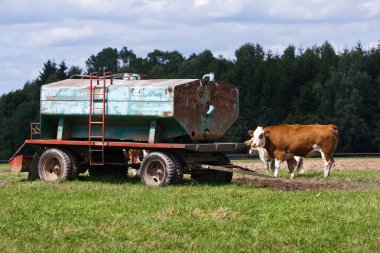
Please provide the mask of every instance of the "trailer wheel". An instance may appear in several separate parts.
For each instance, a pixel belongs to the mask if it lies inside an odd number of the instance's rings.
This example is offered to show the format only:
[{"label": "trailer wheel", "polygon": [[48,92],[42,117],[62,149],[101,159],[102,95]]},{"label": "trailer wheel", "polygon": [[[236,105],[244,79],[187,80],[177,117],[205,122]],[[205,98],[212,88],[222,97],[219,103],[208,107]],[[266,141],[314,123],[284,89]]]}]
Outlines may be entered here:
[{"label": "trailer wheel", "polygon": [[69,180],[73,180],[78,179],[81,169],[79,164],[79,160],[77,155],[72,152],[68,150],[63,151],[69,156],[71,164],[71,167],[69,171],[70,173],[68,177]]},{"label": "trailer wheel", "polygon": [[141,164],[140,174],[141,180],[145,186],[149,186],[158,187],[174,184],[177,178],[177,172],[176,168],[175,163],[172,158],[168,155],[164,153],[160,152],[152,152],[145,156]]},{"label": "trailer wheel", "polygon": [[48,149],[42,154],[38,164],[38,170],[40,178],[45,181],[53,181],[64,180],[69,179],[71,167],[71,163],[69,155],[63,151],[55,148],[50,148],[52,149]]},{"label": "trailer wheel", "polygon": [[28,175],[28,180],[33,181],[39,179],[40,179],[39,173],[38,170],[38,165],[41,155],[43,152],[42,148],[41,150],[40,148],[34,155],[31,163]]},{"label": "trailer wheel", "polygon": [[184,183],[183,179],[184,173],[183,163],[180,157],[177,155],[173,153],[169,153],[171,154],[168,154],[173,161],[176,169],[176,175],[175,184],[182,184]]}]

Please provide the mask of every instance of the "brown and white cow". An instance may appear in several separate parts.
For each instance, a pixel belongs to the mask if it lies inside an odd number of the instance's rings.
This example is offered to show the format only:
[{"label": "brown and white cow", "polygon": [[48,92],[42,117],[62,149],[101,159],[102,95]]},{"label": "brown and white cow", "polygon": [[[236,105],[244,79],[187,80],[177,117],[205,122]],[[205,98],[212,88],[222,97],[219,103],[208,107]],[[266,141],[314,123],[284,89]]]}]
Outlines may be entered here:
[{"label": "brown and white cow", "polygon": [[332,166],[334,162],[333,155],[338,143],[338,128],[334,125],[276,125],[278,126],[261,127],[257,127],[255,131],[250,130],[249,133],[252,134],[251,144],[251,148],[262,147],[266,149],[269,155],[275,159],[275,166],[274,176],[278,177],[278,172],[281,162],[295,156],[306,157],[310,156],[316,152],[320,152],[324,166],[324,177],[328,177]]},{"label": "brown and white cow", "polygon": [[[266,172],[269,173],[269,167],[273,173],[274,171],[274,164],[275,162],[273,157],[269,156],[268,152],[265,148],[261,147],[254,147],[256,148],[251,147],[249,151],[249,154],[258,154],[261,161],[263,162]],[[296,171],[301,174],[304,174],[303,162],[303,158],[298,156],[293,156],[295,157],[290,157],[287,161],[289,171],[290,175],[290,178],[294,178],[295,173]],[[244,142],[247,146],[251,146],[252,141],[251,139],[245,142]],[[248,133],[252,136],[253,135],[253,131]]]}]

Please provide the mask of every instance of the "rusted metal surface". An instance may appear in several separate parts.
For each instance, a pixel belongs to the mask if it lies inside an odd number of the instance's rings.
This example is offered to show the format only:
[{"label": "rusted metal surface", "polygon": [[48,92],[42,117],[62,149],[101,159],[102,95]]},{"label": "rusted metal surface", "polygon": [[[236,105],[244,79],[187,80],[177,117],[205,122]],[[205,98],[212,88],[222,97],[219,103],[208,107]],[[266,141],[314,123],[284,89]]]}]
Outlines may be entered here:
[{"label": "rusted metal surface", "polygon": [[30,139],[33,139],[38,136],[39,137],[41,133],[40,123],[30,123]]},{"label": "rusted metal surface", "polygon": [[[237,119],[239,112],[238,90],[235,86],[221,82],[193,79],[139,80],[120,80],[114,79],[112,84],[107,85],[105,89],[101,87],[98,92],[105,94],[105,114],[107,123],[103,133],[106,139],[135,141],[140,142],[149,142],[150,126],[153,120],[157,122],[155,138],[155,142],[164,142],[168,139],[187,136],[194,141],[205,140],[214,140],[223,136],[224,134]],[[68,139],[88,139],[88,116],[91,110],[90,89],[90,81],[86,79],[70,79],[42,86],[41,93],[41,118],[42,138],[56,138],[56,124],[63,117],[69,126],[64,126],[67,132],[62,134]],[[93,126],[94,135],[99,135],[104,130],[99,126]],[[91,113],[95,115],[102,115],[102,109]]]},{"label": "rusted metal surface", "polygon": [[32,159],[32,157],[30,156],[19,155],[14,157],[10,160],[9,165],[12,173],[13,172],[15,173],[20,172],[28,172],[29,170]]},{"label": "rusted metal surface", "polygon": [[10,159],[11,162],[17,154],[22,150],[27,143],[27,140],[25,141],[24,142],[17,150]]},{"label": "rusted metal surface", "polygon": [[204,80],[198,80],[187,84],[175,87],[174,116],[175,118],[187,132],[193,140],[211,139],[216,139],[222,137],[232,124],[237,120],[239,113],[239,109],[238,90],[235,86],[221,82],[211,82]]}]

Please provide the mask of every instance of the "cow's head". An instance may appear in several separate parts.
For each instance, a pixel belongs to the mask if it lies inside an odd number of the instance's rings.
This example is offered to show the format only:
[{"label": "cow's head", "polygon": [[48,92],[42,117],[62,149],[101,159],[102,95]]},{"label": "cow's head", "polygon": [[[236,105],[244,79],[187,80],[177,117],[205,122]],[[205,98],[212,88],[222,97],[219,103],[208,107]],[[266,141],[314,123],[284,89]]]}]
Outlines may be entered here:
[{"label": "cow's head", "polygon": [[251,140],[245,142],[246,144],[250,143],[251,148],[262,147],[264,147],[266,143],[265,140],[265,135],[263,127],[260,127],[260,126],[256,128],[255,131],[251,130],[248,131],[248,133],[251,137]]}]

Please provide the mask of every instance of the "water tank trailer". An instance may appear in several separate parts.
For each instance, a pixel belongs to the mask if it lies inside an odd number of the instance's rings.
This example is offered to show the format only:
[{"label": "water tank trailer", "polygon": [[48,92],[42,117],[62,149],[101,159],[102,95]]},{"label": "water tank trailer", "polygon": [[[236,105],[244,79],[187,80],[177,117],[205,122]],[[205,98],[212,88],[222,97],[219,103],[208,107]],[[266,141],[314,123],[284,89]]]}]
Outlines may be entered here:
[{"label": "water tank trailer", "polygon": [[[222,137],[237,119],[239,112],[239,96],[237,87],[221,81],[216,81],[212,73],[206,75],[201,79],[156,79],[144,80],[141,75],[135,74],[114,75],[108,71],[101,75],[92,72],[87,78],[69,79],[48,84],[41,86],[40,123],[31,124],[31,138],[24,143],[10,160],[10,167],[13,172],[25,171],[29,172],[29,179],[41,179],[47,181],[53,181],[77,178],[79,174],[88,170],[92,174],[118,169],[127,171],[128,166],[139,167],[142,182],[148,186],[163,186],[182,182],[184,172],[188,173],[196,180],[207,180],[219,183],[231,182],[233,171],[245,171],[252,174],[244,169],[230,164],[223,152],[233,152],[245,145],[240,143],[214,143],[218,138]],[[141,164],[132,164],[129,152],[143,149],[145,154]],[[37,151],[32,155],[21,154],[26,145],[33,145]]]}]

